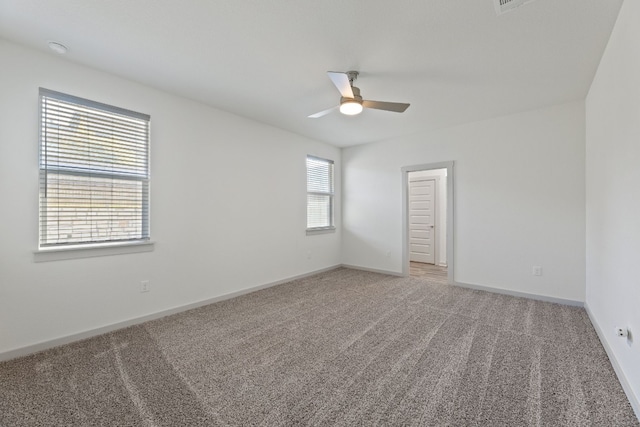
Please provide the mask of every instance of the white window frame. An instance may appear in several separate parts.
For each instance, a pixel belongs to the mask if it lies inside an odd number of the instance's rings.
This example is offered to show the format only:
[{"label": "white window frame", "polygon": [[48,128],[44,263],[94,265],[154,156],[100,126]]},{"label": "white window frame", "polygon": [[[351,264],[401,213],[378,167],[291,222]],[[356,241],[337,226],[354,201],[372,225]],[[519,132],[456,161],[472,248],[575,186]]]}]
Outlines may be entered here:
[{"label": "white window frame", "polygon": [[[311,155],[307,155],[306,159],[307,181],[307,226],[306,230],[307,234],[318,234],[331,232],[335,231],[334,215],[335,207],[335,165],[333,160],[323,158]],[[309,227],[309,196],[325,196],[329,198],[329,216],[328,221],[329,225],[320,227]],[[308,161],[310,160],[317,161],[326,163],[329,166],[328,170],[330,175],[328,179],[330,183],[330,191],[311,191],[309,187],[309,172]]]},{"label": "white window frame", "polygon": [[[148,115],[46,89],[40,87],[39,96],[40,117],[39,122],[39,163],[40,188],[39,195],[40,203],[38,219],[39,223],[38,243],[35,261],[46,261],[91,256],[111,255],[121,253],[145,252],[153,249],[153,244],[150,239],[150,158],[149,154],[150,138],[150,116]],[[72,177],[91,177],[101,179],[115,179],[121,182],[125,180],[140,183],[142,190],[142,203],[139,216],[140,233],[134,237],[129,238],[121,236],[86,240],[81,242],[65,241],[61,239],[57,242],[53,242],[47,239],[44,222],[48,219],[44,204],[46,202],[47,180],[50,173]],[[107,172],[99,167],[92,168],[90,163],[81,163],[79,168],[73,168],[54,165],[47,161],[45,147],[47,143],[44,128],[45,114],[50,114],[44,111],[45,98],[53,100],[76,105],[89,110],[97,110],[97,114],[104,113],[114,116],[123,116],[124,120],[133,119],[146,123],[144,138],[136,140],[144,142],[143,157],[135,157],[143,160],[145,172],[125,173],[112,170]],[[50,256],[56,252],[63,254]],[[77,137],[82,134],[72,134]],[[88,116],[94,118],[99,116]]]}]

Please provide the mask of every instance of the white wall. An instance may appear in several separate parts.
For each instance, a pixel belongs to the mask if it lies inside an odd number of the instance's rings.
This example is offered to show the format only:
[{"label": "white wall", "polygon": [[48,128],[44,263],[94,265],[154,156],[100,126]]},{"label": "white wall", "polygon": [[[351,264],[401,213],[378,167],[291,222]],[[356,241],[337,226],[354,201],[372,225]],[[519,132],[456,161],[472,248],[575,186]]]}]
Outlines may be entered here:
[{"label": "white wall", "polygon": [[[402,269],[402,184],[401,167],[406,166],[451,161],[455,161],[454,172],[454,278],[457,282],[584,302],[585,276],[584,104],[579,102],[537,110],[369,145],[343,149],[343,263],[400,273]],[[533,277],[533,265],[543,266],[543,277]]]},{"label": "white wall", "polygon": [[[340,149],[233,115],[129,81],[0,40],[0,201],[0,353],[152,313],[340,264]],[[151,233],[156,245],[155,252],[39,263],[34,263],[33,251],[37,248],[38,220],[38,90],[40,86],[151,115]],[[337,233],[306,236],[306,154],[336,160]],[[139,282],[144,279],[151,280],[151,293],[139,293]]]},{"label": "white wall", "polygon": [[[613,354],[614,363],[618,364],[628,384],[627,392],[640,417],[640,278],[638,267],[640,259],[640,50],[637,45],[640,38],[640,3],[636,1],[625,1],[586,101],[586,224],[587,290],[586,301],[593,318],[603,332],[605,344]],[[631,327],[634,334],[633,342],[613,336],[615,326]]]},{"label": "white wall", "polygon": [[438,186],[436,194],[436,223],[437,255],[436,264],[443,266],[447,266],[447,257],[446,244],[447,236],[446,232],[447,228],[447,182],[446,178],[447,174],[447,169],[436,169],[432,170],[427,170],[412,172],[408,174],[410,180],[418,178],[433,177],[437,177]]}]

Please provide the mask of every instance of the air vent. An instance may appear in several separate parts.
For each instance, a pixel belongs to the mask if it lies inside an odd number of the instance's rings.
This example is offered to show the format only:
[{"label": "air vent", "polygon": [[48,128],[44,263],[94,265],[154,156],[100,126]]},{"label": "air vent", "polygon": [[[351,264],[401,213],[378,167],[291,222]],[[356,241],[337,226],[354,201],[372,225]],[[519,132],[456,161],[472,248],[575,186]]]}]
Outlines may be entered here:
[{"label": "air vent", "polygon": [[524,4],[525,4],[530,2],[534,0],[494,0],[496,12],[499,15],[503,14],[512,10]]}]

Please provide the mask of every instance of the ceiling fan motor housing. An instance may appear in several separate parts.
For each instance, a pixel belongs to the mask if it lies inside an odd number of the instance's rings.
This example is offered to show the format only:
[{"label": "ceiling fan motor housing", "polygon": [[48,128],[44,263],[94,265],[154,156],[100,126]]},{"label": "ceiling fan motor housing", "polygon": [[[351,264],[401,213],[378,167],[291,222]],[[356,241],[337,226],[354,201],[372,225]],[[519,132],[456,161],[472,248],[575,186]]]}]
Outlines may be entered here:
[{"label": "ceiling fan motor housing", "polygon": [[363,99],[361,95],[360,94],[360,89],[352,85],[352,89],[354,96],[353,98],[343,97],[341,97],[340,103],[348,102],[352,102],[354,101],[359,103],[362,104]]}]

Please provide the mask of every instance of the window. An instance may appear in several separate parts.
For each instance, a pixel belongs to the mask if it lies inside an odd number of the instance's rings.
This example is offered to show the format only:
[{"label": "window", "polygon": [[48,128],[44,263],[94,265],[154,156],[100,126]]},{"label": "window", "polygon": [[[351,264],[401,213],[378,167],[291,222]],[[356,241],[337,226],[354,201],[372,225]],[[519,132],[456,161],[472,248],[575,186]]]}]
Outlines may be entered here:
[{"label": "window", "polygon": [[326,230],[334,228],[333,219],[334,180],[334,162],[332,161],[307,155],[307,230],[311,231],[318,230]]},{"label": "window", "polygon": [[39,247],[46,248],[80,245],[149,241],[149,116],[40,88],[40,149],[39,168],[40,172]]}]

